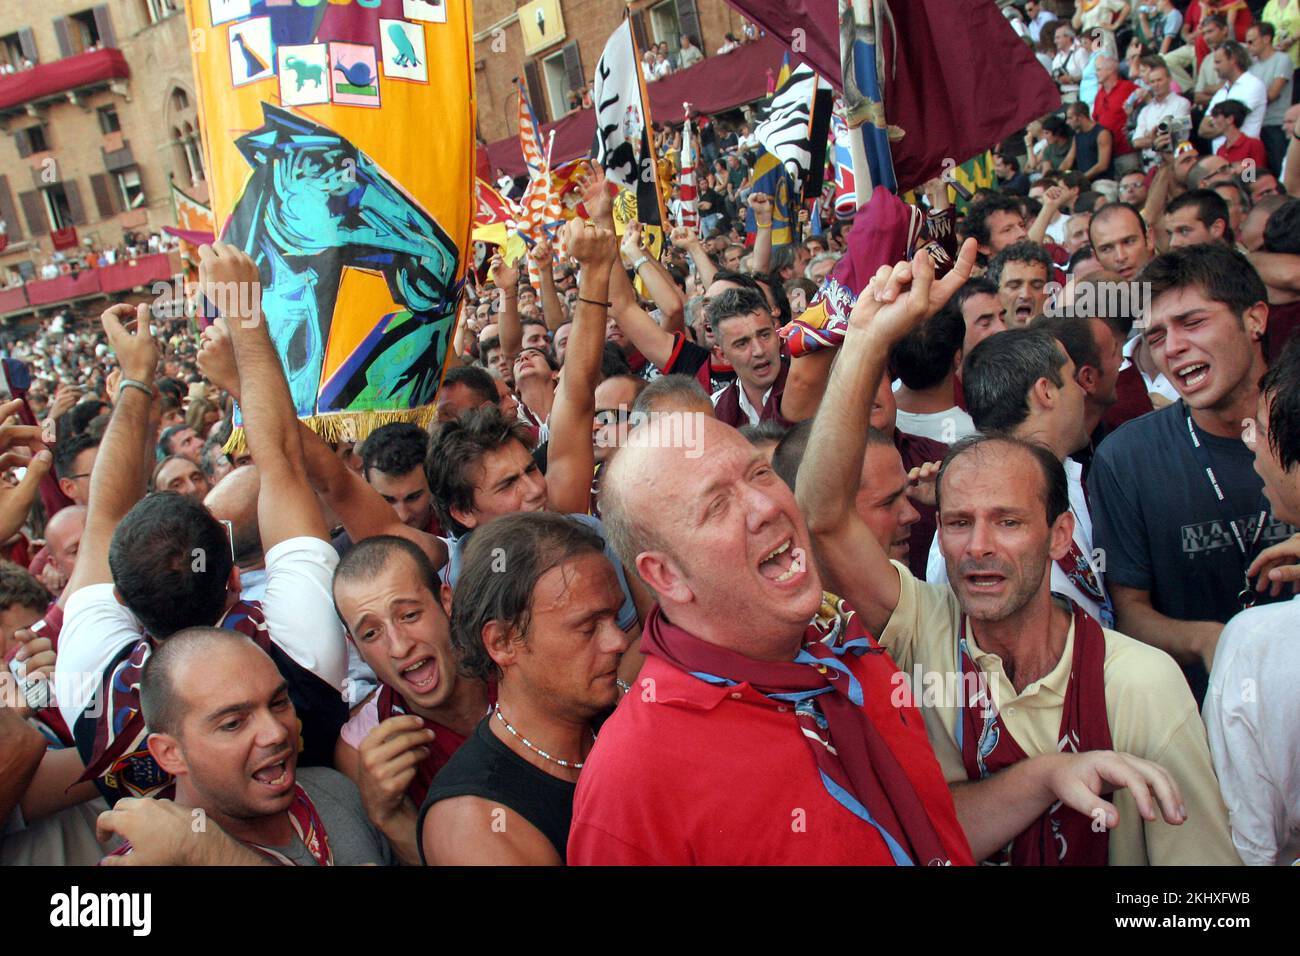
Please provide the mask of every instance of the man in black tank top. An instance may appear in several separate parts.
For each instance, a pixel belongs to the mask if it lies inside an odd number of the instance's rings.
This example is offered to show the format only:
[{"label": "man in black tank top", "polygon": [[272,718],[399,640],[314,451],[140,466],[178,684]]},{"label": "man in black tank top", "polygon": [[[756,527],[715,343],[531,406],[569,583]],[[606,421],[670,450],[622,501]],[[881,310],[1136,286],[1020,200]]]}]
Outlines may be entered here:
[{"label": "man in black tank top", "polygon": [[1070,105],[1067,111],[1066,121],[1075,133],[1072,146],[1063,166],[1081,173],[1091,180],[1107,178],[1111,175],[1114,144],[1112,134],[1093,119],[1087,104],[1079,102]]},{"label": "man in black tank top", "polygon": [[466,549],[453,601],[452,638],[462,674],[484,680],[497,679],[498,703],[434,779],[418,818],[420,856],[427,865],[562,865],[565,860],[576,780],[595,739],[592,720],[618,702],[617,667],[630,638],[616,623],[624,597],[600,537],[578,521],[545,511],[500,517],[477,531]]}]

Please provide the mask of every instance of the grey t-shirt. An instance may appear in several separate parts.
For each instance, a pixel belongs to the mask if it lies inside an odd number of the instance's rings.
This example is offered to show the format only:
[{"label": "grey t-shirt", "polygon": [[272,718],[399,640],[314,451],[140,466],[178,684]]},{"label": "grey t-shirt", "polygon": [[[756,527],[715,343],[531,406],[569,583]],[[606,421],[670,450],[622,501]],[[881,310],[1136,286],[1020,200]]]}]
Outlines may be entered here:
[{"label": "grey t-shirt", "polygon": [[1264,84],[1266,91],[1276,79],[1285,78],[1286,82],[1277,98],[1268,104],[1262,122],[1263,126],[1281,126],[1286,112],[1290,107],[1292,99],[1293,69],[1292,62],[1288,54],[1278,51],[1272,56],[1262,61],[1252,63],[1248,71],[1254,75]]},{"label": "grey t-shirt", "polygon": [[[370,821],[365,812],[358,789],[346,776],[330,768],[317,766],[298,768],[296,781],[303,787],[319,815],[337,866],[350,866],[368,864],[393,865],[393,855],[386,839]],[[298,866],[316,866],[316,862],[304,844],[296,836],[291,844],[274,848]]]}]

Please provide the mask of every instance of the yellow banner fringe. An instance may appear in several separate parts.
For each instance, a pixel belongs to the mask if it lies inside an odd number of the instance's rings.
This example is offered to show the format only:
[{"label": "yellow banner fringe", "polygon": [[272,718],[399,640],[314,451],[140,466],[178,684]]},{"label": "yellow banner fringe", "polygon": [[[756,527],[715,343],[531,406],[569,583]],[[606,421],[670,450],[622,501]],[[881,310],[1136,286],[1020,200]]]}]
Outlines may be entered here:
[{"label": "yellow banner fringe", "polygon": [[[397,422],[414,422],[427,430],[436,418],[436,405],[431,404],[412,409],[378,410],[332,413],[299,419],[325,441],[332,444],[343,441],[361,443],[375,430],[385,425]],[[224,446],[224,452],[233,457],[246,453],[247,445],[243,426],[233,428],[230,438]]]}]

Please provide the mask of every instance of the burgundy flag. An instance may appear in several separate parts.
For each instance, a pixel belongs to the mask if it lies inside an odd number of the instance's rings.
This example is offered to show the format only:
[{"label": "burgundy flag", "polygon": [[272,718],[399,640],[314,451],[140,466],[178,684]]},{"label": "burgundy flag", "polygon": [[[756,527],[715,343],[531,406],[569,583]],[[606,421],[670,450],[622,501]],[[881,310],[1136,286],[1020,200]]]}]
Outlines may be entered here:
[{"label": "burgundy flag", "polygon": [[[881,79],[887,124],[902,130],[903,138],[892,141],[892,157],[900,191],[905,191],[943,173],[946,165],[959,165],[1060,106],[1060,95],[1052,79],[999,11],[996,0],[886,0],[893,27],[887,18],[878,41],[886,57]],[[725,0],[732,7],[767,31],[839,90],[841,86],[837,0]]]}]

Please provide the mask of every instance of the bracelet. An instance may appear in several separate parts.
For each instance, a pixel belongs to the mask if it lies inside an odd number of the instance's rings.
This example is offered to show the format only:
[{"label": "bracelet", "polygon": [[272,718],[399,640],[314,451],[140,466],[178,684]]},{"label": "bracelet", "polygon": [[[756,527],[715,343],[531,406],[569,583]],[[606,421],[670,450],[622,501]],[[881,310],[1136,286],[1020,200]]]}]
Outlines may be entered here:
[{"label": "bracelet", "polygon": [[579,296],[577,301],[597,306],[603,307],[607,309],[612,308],[612,302],[603,302],[589,299]]},{"label": "bracelet", "polygon": [[120,395],[122,389],[129,387],[139,389],[152,399],[154,394],[153,388],[149,385],[141,381],[125,377],[120,379],[118,395]]},{"label": "bracelet", "polygon": [[639,272],[640,267],[650,260],[650,255],[643,255],[635,260],[632,266],[634,272]]}]

